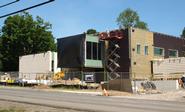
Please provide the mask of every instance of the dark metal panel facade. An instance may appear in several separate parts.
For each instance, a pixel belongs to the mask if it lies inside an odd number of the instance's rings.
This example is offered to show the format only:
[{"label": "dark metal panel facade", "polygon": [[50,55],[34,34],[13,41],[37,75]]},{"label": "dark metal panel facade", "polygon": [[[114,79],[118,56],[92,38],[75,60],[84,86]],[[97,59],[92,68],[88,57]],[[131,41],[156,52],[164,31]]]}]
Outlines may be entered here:
[{"label": "dark metal panel facade", "polygon": [[78,34],[80,35],[76,35],[63,38],[57,39],[57,44],[58,60],[58,67],[65,68],[80,68],[84,67],[85,56],[84,51],[85,53],[85,34]]},{"label": "dark metal panel facade", "polygon": [[164,48],[164,56],[165,58],[169,58],[169,51],[168,53],[169,49],[179,50],[178,51],[178,56],[181,57],[182,57],[184,52],[183,53],[184,47],[184,42],[185,44],[184,40],[179,37],[180,38],[172,36],[159,33],[155,33],[154,31],[154,47],[157,47]]},{"label": "dark metal panel facade", "polygon": [[124,38],[123,37],[120,41],[119,39],[119,44],[120,48],[118,52],[119,52],[120,58],[118,62],[119,62],[120,67],[117,72],[129,72],[130,65],[129,52],[129,42],[128,33],[128,29],[124,29],[126,30],[123,30]]}]

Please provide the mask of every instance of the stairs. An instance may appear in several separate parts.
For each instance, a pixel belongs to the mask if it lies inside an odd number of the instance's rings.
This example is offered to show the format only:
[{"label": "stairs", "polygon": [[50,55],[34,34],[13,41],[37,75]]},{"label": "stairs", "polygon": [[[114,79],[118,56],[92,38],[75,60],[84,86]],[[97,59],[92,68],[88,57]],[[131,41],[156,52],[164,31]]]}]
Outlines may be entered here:
[{"label": "stairs", "polygon": [[111,41],[109,41],[111,45],[109,47],[111,48],[107,48],[112,51],[108,52],[107,57],[107,63],[106,67],[107,67],[109,73],[108,76],[109,80],[113,80],[119,78],[120,76],[117,72],[117,70],[120,66],[118,62],[118,60],[120,57],[117,52],[119,52],[117,51],[121,48],[120,47],[116,42],[109,40]]}]

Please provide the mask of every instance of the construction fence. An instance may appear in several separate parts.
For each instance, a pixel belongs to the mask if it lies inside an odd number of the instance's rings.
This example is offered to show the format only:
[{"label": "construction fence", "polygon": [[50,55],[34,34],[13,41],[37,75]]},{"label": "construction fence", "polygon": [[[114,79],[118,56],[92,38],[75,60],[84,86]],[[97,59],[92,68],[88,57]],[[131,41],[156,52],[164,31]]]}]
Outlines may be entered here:
[{"label": "construction fence", "polygon": [[[145,78],[141,79],[138,79],[135,77],[137,74],[125,72],[117,72],[113,74],[114,73],[106,72],[86,72],[79,71],[75,72],[64,72],[64,76],[56,80],[52,79],[56,75],[53,73],[30,73],[10,72],[0,72],[1,82],[6,81],[13,82],[19,82],[24,81],[28,83],[43,84],[50,85],[59,83],[69,85],[73,84],[74,85],[83,85],[93,83],[95,83],[100,86],[101,84],[102,89],[113,90],[123,91],[132,92],[136,92],[140,90],[140,88],[149,89],[157,89],[166,91],[180,89],[178,84],[178,80],[169,80],[166,78],[161,78],[157,80],[155,78],[155,80],[150,77]],[[152,76],[150,73],[148,76]]]},{"label": "construction fence", "polygon": [[[123,91],[132,92],[137,92],[141,90],[141,88],[142,88],[148,91],[148,90],[152,90],[169,91],[180,89],[179,86],[178,81],[178,77],[174,78],[174,76],[175,74],[159,76],[154,76],[151,74],[142,73],[138,73],[120,72],[113,73],[109,72],[66,72],[65,75],[64,80],[70,80],[79,79],[81,84],[82,83],[84,82],[87,83],[96,83],[101,84],[102,88],[102,89],[113,90]],[[179,78],[181,77],[180,75]]]}]

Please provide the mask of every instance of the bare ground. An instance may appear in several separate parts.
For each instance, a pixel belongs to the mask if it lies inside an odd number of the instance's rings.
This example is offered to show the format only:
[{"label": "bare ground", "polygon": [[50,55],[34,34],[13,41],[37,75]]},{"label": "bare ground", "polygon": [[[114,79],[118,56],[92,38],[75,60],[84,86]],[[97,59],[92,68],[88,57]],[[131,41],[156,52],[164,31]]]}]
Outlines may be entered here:
[{"label": "bare ground", "polygon": [[115,97],[129,98],[138,99],[152,100],[156,100],[169,101],[174,101],[185,102],[185,90],[176,90],[178,91],[163,92],[164,93],[154,94],[140,94],[139,96],[139,94],[123,96],[119,95],[121,96],[112,96]]}]

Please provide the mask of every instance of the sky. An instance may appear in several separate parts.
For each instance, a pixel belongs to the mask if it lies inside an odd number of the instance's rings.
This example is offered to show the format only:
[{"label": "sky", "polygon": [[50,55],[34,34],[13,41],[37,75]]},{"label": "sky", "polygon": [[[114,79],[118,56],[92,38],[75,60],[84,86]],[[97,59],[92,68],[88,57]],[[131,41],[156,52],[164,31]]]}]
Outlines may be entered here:
[{"label": "sky", "polygon": [[[55,0],[55,1],[46,5],[27,11],[34,16],[33,17],[39,16],[48,22],[52,23],[52,28],[51,30],[55,38],[60,38],[85,32],[91,28],[95,29],[100,32],[109,30],[113,30],[118,28],[116,21],[116,19],[123,10],[130,8],[136,11],[139,15],[141,20],[147,23],[149,27],[150,31],[158,32],[176,36],[180,36],[185,25],[185,0]],[[0,9],[0,16],[15,11],[43,2],[48,0],[21,0],[14,4]],[[8,2],[15,1],[13,0],[0,0],[0,6]],[[0,21],[0,27],[2,27],[4,22],[6,18],[2,18]]]}]

